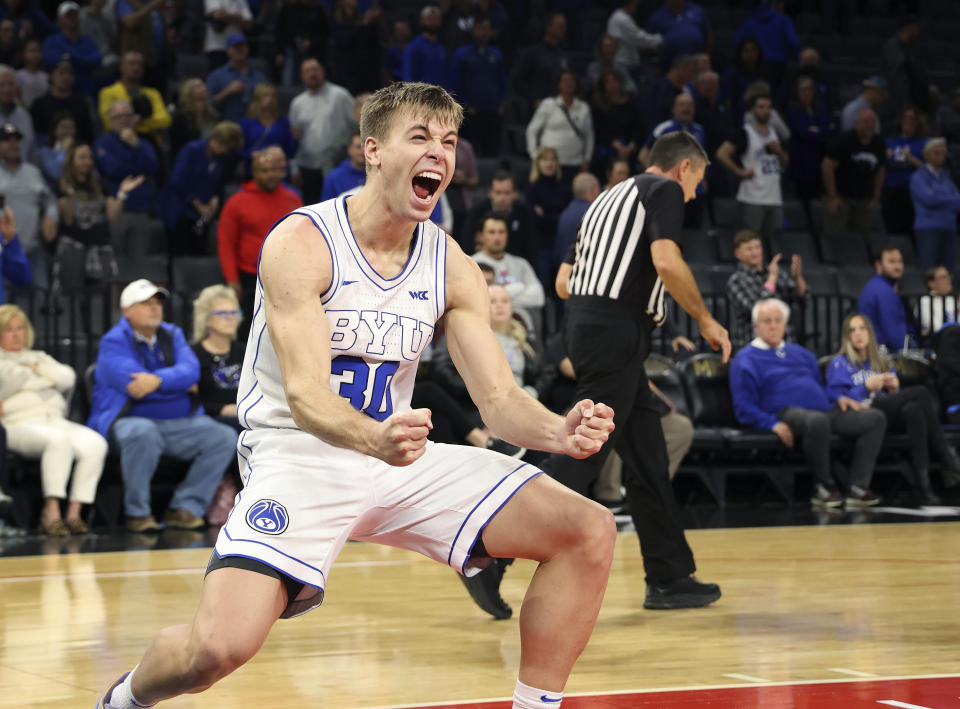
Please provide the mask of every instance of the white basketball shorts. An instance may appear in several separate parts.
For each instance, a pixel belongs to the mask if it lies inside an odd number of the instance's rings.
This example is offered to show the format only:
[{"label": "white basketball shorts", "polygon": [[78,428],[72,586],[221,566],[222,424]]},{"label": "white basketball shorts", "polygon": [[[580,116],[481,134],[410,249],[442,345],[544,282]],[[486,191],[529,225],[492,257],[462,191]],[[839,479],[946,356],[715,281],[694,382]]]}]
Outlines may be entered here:
[{"label": "white basketball shorts", "polygon": [[354,451],[333,447],[302,431],[270,429],[243,432],[238,447],[245,484],[214,546],[217,557],[238,556],[258,561],[322,593],[334,561],[347,539],[377,543],[415,551],[471,576],[483,568],[471,562],[471,552],[484,527],[522,486],[541,473],[537,468],[504,455],[476,447],[428,443],[425,454],[410,466],[396,467]]}]

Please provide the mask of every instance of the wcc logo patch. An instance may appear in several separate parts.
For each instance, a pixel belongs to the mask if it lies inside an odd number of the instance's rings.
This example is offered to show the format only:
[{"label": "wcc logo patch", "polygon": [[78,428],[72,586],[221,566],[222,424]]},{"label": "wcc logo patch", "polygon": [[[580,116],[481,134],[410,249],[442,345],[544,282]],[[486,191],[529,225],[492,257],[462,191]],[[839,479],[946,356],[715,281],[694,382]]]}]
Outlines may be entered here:
[{"label": "wcc logo patch", "polygon": [[282,534],[287,529],[289,522],[289,516],[285,507],[276,501],[268,499],[262,499],[254,503],[250,508],[246,516],[246,523],[254,530],[265,534],[276,535]]}]

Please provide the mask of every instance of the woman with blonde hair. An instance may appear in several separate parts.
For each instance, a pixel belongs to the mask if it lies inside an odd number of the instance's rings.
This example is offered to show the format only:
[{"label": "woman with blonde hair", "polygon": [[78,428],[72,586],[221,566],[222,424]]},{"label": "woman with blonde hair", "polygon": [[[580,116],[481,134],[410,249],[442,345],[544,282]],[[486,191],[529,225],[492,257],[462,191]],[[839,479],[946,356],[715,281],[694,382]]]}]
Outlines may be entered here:
[{"label": "woman with blonde hair", "polygon": [[181,83],[178,96],[177,109],[174,114],[170,131],[171,155],[176,156],[180,149],[189,142],[208,137],[220,118],[210,99],[209,92],[204,81],[198,78],[188,78]]},{"label": "woman with blonde hair", "polygon": [[929,463],[931,450],[938,458],[946,471],[960,472],[960,460],[945,439],[930,392],[922,385],[901,388],[899,380],[889,359],[880,351],[872,324],[867,316],[853,313],[845,319],[842,326],[843,339],[840,351],[828,366],[826,374],[827,392],[832,404],[843,396],[865,403],[885,413],[888,423],[887,430],[905,431],[910,439],[910,455],[914,476],[912,483],[917,500],[922,504],[939,504],[939,499],[932,491],[929,475]]},{"label": "woman with blonde hair", "polygon": [[272,83],[262,82],[254,88],[247,116],[241,120],[240,124],[244,137],[244,148],[239,154],[249,161],[253,153],[274,145],[279,146],[284,152],[288,159],[292,159],[297,149],[297,141],[293,134],[288,116],[281,115],[277,98],[277,89]]},{"label": "woman with blonde hair", "polygon": [[243,316],[235,291],[226,285],[212,285],[202,290],[193,304],[193,349],[200,363],[200,378],[198,384],[198,396],[206,414],[239,430],[240,426],[237,417],[237,392],[246,343],[237,342],[237,330]]},{"label": "woman with blonde hair", "polygon": [[[8,304],[0,306],[0,419],[7,432],[7,444],[9,449],[27,458],[40,460],[43,493],[45,500],[41,516],[41,527],[48,536],[66,536],[70,534],[84,534],[89,531],[81,516],[82,505],[93,503],[108,447],[106,440],[90,428],[67,420],[68,401],[75,384],[75,373],[71,367],[58,362],[45,353],[33,349],[34,333],[28,318],[19,307]],[[61,515],[61,503],[67,496],[67,483],[73,473],[65,519]]]}]

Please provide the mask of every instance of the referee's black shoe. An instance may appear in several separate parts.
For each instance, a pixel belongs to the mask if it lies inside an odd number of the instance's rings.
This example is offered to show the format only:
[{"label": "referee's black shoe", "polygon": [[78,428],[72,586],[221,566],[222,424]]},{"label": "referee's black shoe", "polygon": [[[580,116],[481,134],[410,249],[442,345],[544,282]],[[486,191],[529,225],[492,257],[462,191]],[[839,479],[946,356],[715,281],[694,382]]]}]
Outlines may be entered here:
[{"label": "referee's black shoe", "polygon": [[478,606],[497,620],[508,619],[512,616],[512,608],[504,601],[499,592],[500,586],[506,566],[512,563],[514,559],[503,559],[495,558],[488,567],[472,577],[460,576],[471,597]]},{"label": "referee's black shoe", "polygon": [[648,583],[644,608],[654,610],[666,610],[704,607],[718,600],[721,596],[721,590],[717,584],[699,582],[692,576],[686,576],[672,581]]}]

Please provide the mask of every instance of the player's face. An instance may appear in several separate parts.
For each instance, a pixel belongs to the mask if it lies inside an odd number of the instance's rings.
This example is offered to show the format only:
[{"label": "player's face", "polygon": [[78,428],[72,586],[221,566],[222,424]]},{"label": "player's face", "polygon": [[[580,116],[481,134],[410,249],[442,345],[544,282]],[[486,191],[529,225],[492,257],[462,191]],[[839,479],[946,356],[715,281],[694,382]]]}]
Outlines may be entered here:
[{"label": "player's face", "polygon": [[752,239],[737,247],[735,254],[736,258],[746,266],[751,268],[758,269],[762,266],[763,253],[762,244],[760,239]]},{"label": "player's face", "polygon": [[786,321],[780,307],[774,304],[770,304],[760,308],[755,329],[759,338],[770,347],[777,347],[784,339],[786,328]]},{"label": "player's face", "polygon": [[498,256],[504,252],[506,247],[508,237],[506,224],[498,219],[486,219],[482,228],[480,240],[481,246],[487,253],[494,256]]},{"label": "player's face", "polygon": [[870,340],[870,336],[863,318],[858,316],[852,319],[849,326],[848,336],[851,344],[856,351],[860,352],[868,347]]},{"label": "player's face", "polygon": [[380,180],[387,195],[387,207],[396,214],[420,223],[430,217],[442,192],[446,189],[454,173],[458,135],[455,127],[405,113],[399,113],[389,136],[381,143],[370,137],[364,146],[366,161],[380,171]]},{"label": "player's face", "polygon": [[697,188],[704,178],[706,165],[693,163],[689,160],[685,160],[680,164],[679,175],[679,181],[684,193],[684,201],[688,202],[696,198],[696,192]]}]

